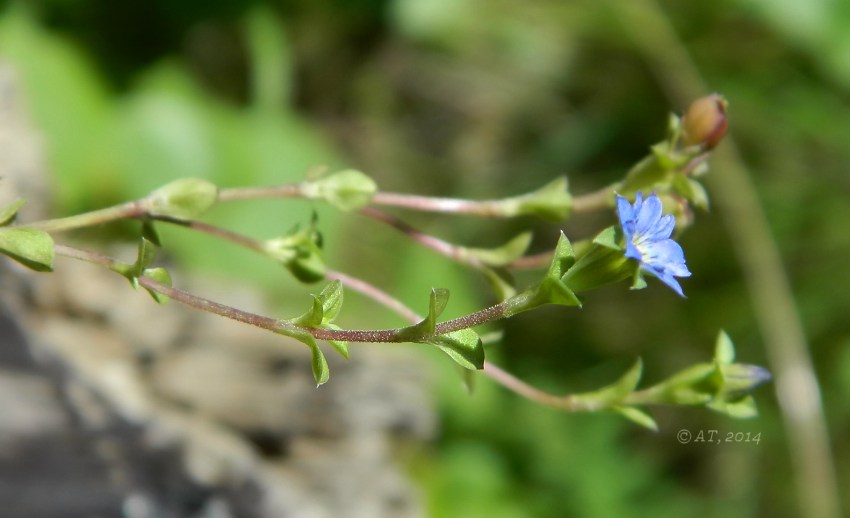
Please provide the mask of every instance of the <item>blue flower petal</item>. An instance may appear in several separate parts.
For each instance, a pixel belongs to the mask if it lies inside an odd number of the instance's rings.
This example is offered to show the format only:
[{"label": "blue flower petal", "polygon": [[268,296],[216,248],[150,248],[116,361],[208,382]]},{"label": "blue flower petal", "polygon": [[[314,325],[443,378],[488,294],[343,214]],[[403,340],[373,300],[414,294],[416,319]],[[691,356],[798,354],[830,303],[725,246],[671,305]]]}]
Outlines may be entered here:
[{"label": "blue flower petal", "polygon": [[637,193],[635,202],[631,204],[623,197],[617,196],[617,209],[626,244],[624,256],[638,261],[642,270],[656,277],[684,298],[683,290],[675,277],[687,277],[691,274],[686,265],[683,251],[680,245],[670,238],[675,227],[675,218],[671,215],[662,215],[662,205],[660,200],[654,193],[644,200],[641,193]]},{"label": "blue flower petal", "polygon": [[640,208],[635,209],[637,215],[635,232],[638,234],[646,234],[650,232],[657,226],[662,213],[662,205],[657,196],[653,195],[645,200]]}]

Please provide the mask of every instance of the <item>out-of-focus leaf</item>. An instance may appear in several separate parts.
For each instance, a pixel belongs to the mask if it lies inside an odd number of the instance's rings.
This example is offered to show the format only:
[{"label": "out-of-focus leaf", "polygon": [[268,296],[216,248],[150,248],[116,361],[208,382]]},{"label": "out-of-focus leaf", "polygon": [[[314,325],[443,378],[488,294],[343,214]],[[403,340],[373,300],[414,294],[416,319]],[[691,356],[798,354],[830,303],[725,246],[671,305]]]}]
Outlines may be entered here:
[{"label": "out-of-focus leaf", "polygon": [[54,244],[50,235],[43,231],[24,227],[5,227],[0,229],[0,252],[33,270],[43,272],[52,271],[54,258]]}]

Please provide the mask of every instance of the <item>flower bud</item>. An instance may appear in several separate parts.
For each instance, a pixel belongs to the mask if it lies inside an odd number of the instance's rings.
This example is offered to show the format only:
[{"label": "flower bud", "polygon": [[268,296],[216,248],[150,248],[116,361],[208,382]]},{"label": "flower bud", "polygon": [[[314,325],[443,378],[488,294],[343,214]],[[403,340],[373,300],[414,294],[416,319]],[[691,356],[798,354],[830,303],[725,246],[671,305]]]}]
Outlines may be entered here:
[{"label": "flower bud", "polygon": [[690,105],[682,118],[681,125],[683,133],[683,143],[687,146],[699,145],[705,150],[709,150],[715,147],[722,139],[726,132],[728,124],[726,113],[728,102],[718,94],[711,94],[695,101]]}]

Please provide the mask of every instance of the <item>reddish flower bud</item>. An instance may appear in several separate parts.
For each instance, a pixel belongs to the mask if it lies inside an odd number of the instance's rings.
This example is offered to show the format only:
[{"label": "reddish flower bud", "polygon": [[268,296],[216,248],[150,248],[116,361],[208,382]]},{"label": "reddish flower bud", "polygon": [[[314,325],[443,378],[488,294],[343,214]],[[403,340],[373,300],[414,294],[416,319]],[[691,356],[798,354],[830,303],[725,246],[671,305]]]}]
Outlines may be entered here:
[{"label": "reddish flower bud", "polygon": [[681,124],[683,135],[683,141],[686,146],[700,145],[705,150],[709,150],[715,147],[723,138],[727,130],[728,122],[726,115],[727,101],[718,94],[713,94],[698,99],[691,104],[682,118]]}]

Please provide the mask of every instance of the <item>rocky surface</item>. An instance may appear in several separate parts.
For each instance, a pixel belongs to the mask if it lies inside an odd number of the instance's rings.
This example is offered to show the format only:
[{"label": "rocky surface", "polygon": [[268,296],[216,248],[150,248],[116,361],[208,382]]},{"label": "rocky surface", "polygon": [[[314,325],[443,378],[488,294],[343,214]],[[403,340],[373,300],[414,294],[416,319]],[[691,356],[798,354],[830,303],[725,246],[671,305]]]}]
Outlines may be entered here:
[{"label": "rocky surface", "polygon": [[[424,371],[414,358],[387,351],[358,350],[350,362],[334,361],[332,381],[317,389],[312,379],[307,348],[281,337],[172,304],[159,307],[143,292],[134,292],[123,278],[92,265],[58,258],[55,273],[35,274],[7,260],[0,260],[0,449],[0,499],[3,516],[18,517],[300,517],[414,517],[424,515],[416,488],[397,461],[394,451],[399,441],[418,444],[434,435],[435,419],[425,386]],[[48,199],[40,143],[24,116],[11,72],[0,63],[0,204],[24,195],[29,202],[20,218],[31,221],[44,214]],[[257,294],[239,287],[195,283],[191,288],[208,295],[214,292],[235,306],[261,307]],[[133,250],[116,250],[114,255],[133,256]]]}]

